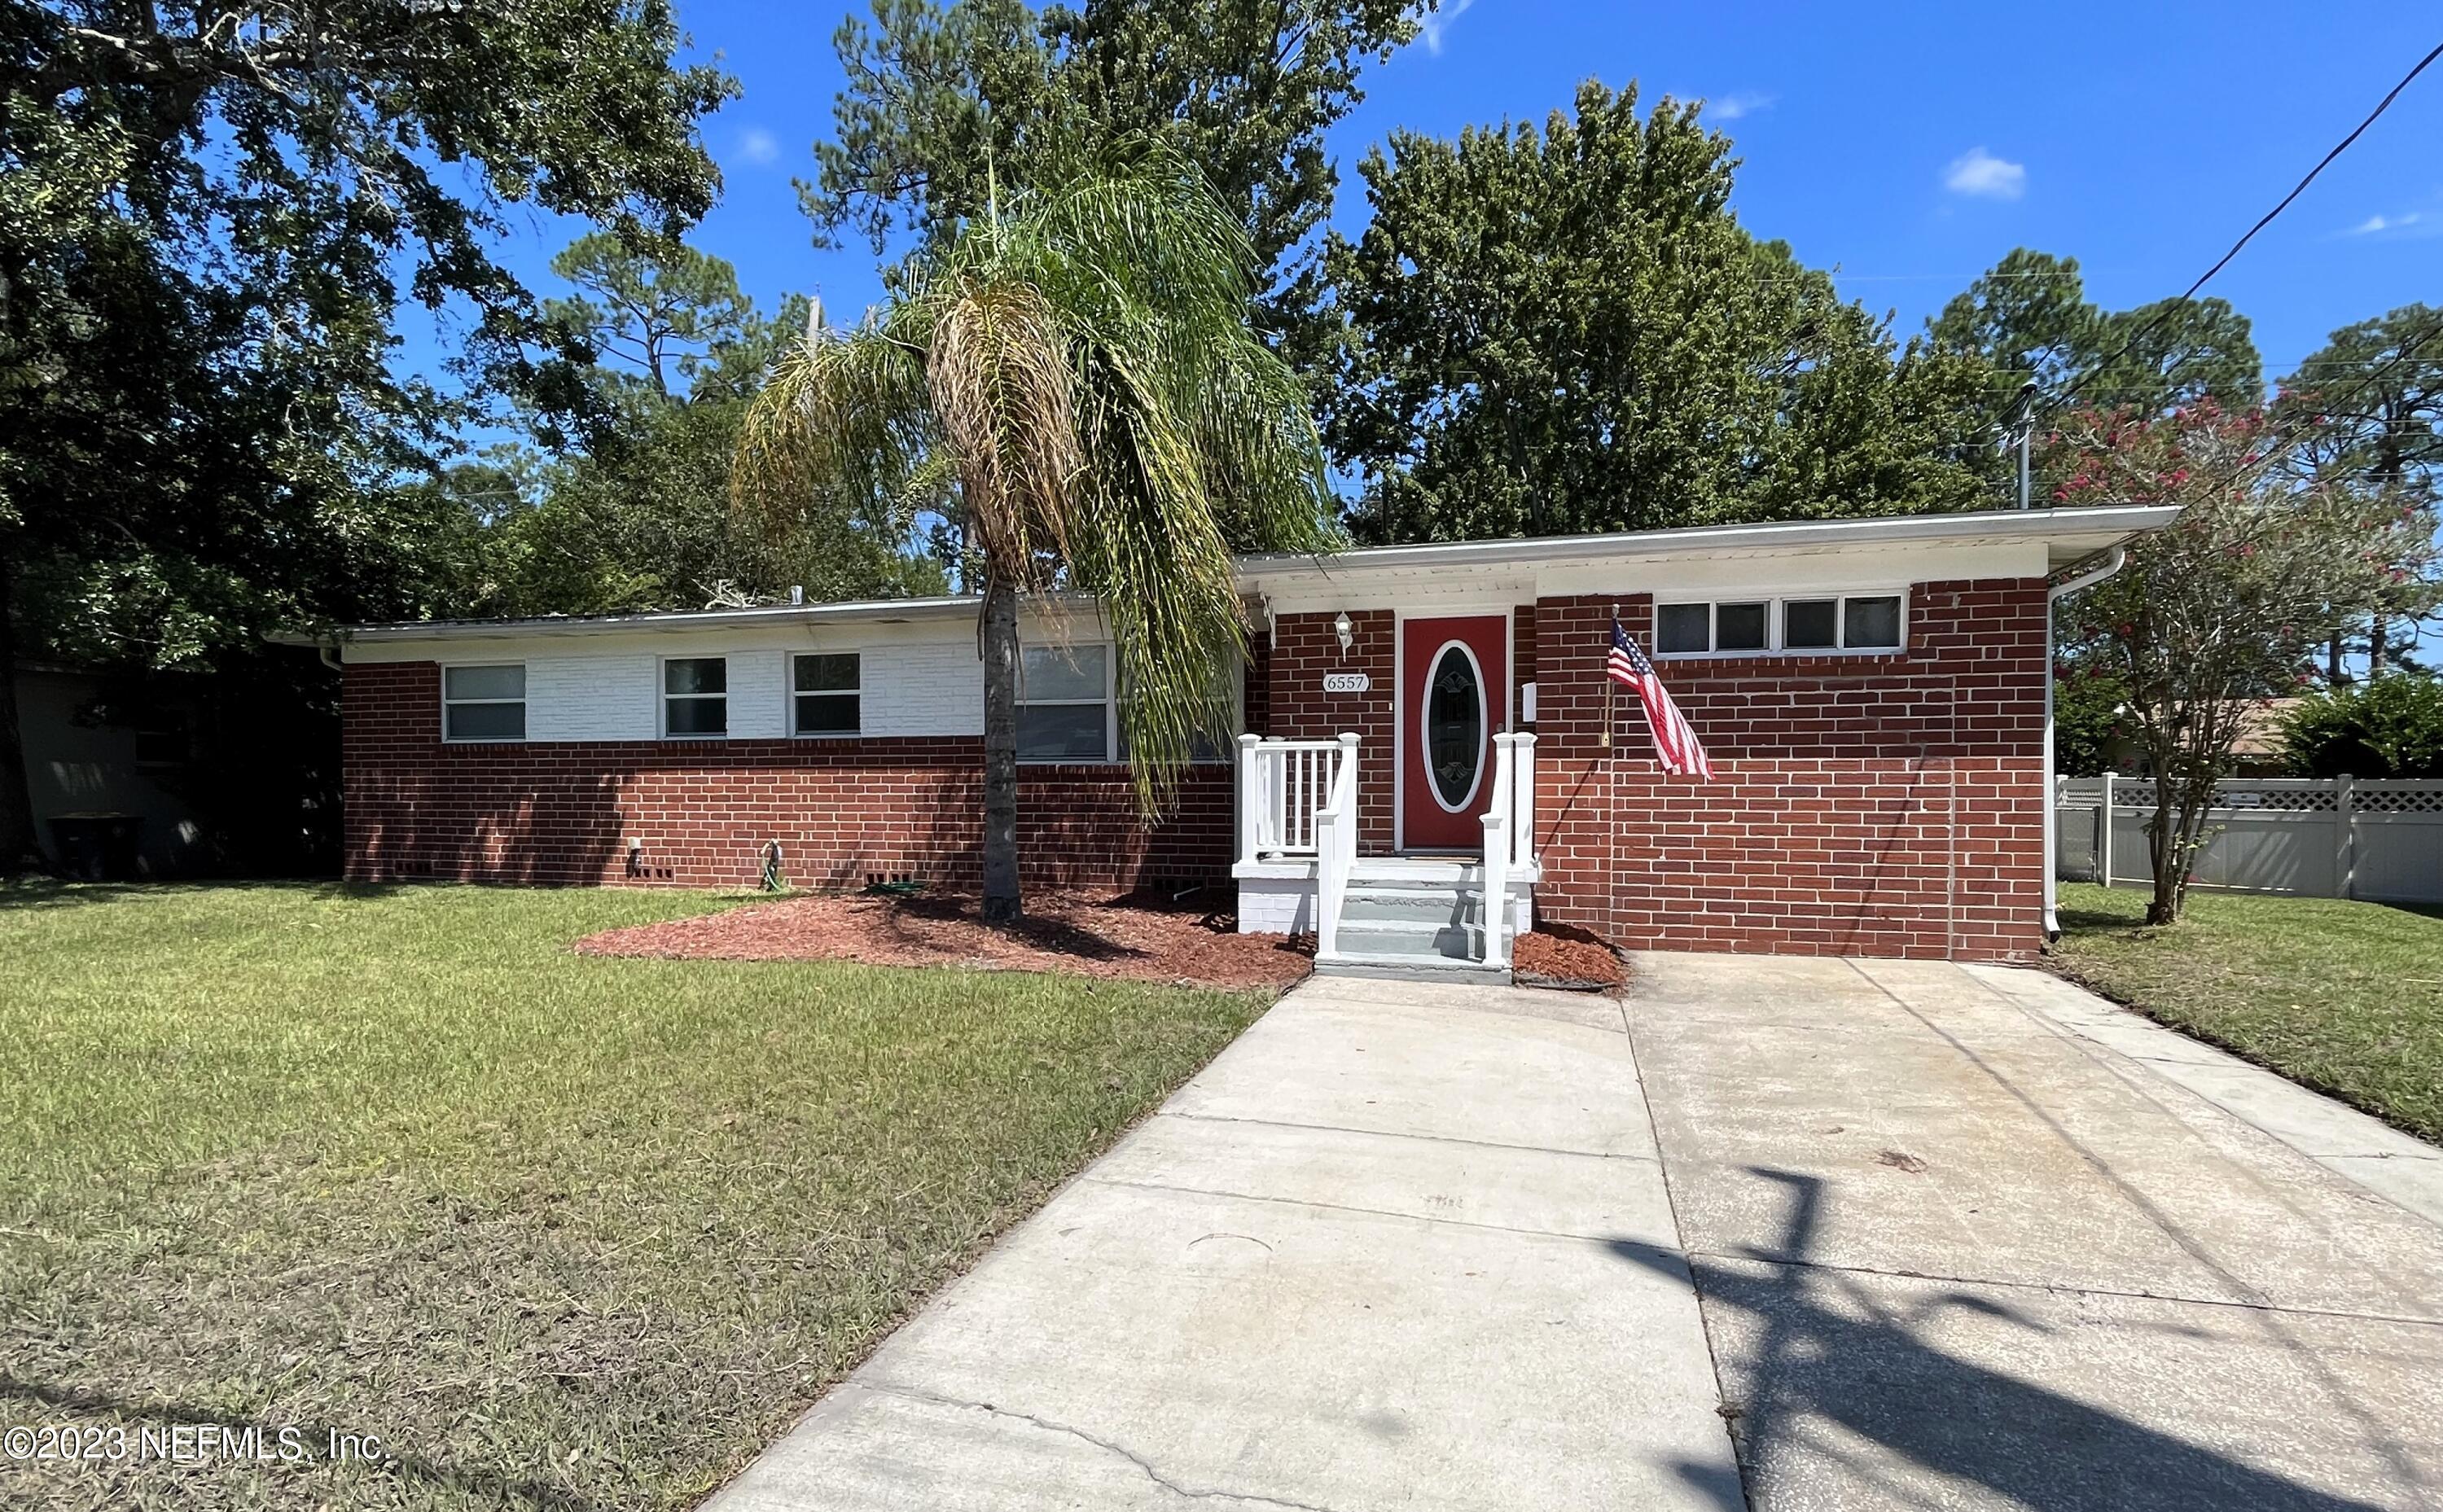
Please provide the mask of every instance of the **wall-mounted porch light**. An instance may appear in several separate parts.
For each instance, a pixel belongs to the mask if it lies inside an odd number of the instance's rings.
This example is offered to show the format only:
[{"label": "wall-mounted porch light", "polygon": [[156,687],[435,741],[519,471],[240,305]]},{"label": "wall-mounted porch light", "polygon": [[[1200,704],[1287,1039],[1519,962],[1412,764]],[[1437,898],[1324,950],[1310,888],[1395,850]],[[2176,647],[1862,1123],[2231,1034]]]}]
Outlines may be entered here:
[{"label": "wall-mounted porch light", "polygon": [[1345,659],[1351,647],[1353,638],[1353,626],[1348,614],[1344,611],[1337,614],[1332,625],[1338,641],[1341,655]]}]

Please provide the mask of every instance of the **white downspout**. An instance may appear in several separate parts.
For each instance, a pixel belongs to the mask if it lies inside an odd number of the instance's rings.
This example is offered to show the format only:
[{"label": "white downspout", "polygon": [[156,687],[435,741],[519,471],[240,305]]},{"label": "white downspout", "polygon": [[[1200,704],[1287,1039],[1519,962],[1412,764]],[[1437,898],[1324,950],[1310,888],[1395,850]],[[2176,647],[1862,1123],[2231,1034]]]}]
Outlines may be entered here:
[{"label": "white downspout", "polygon": [[2057,917],[2057,826],[2054,749],[2054,717],[2055,686],[2053,609],[2060,599],[2106,579],[2121,571],[2127,561],[2125,545],[2114,545],[2102,564],[2048,589],[2044,668],[2045,685],[2043,745],[2044,825],[2042,906],[2042,926],[2047,942],[2059,938],[2060,929]]}]

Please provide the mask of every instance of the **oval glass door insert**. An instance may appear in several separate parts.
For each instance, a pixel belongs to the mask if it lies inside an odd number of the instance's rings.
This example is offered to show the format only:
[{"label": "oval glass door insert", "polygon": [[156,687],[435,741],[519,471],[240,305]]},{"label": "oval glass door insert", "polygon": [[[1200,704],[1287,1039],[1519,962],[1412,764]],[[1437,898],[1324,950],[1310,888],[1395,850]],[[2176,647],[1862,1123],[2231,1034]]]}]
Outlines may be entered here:
[{"label": "oval glass door insert", "polygon": [[1462,811],[1478,786],[1483,756],[1487,708],[1480,672],[1470,650],[1461,643],[1450,642],[1438,654],[1427,680],[1424,738],[1426,768],[1437,802],[1447,811]]}]

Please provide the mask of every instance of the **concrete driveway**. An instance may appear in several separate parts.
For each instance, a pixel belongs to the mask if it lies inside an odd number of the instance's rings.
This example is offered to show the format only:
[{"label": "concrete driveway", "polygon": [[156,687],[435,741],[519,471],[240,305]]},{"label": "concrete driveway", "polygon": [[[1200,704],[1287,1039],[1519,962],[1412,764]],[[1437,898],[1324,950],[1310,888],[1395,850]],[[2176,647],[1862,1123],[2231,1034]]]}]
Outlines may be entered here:
[{"label": "concrete driveway", "polygon": [[895,1337],[712,1503],[723,1512],[828,1508],[1481,1508],[2156,1507],[2319,1509],[2443,1505],[2443,1230],[2351,1178],[2383,1169],[2412,1203],[2443,1157],[2294,1091],[2246,1084],[2218,1057],[2038,974],[1909,964],[1645,956],[1628,1001],[1322,979],[1301,987]]}]

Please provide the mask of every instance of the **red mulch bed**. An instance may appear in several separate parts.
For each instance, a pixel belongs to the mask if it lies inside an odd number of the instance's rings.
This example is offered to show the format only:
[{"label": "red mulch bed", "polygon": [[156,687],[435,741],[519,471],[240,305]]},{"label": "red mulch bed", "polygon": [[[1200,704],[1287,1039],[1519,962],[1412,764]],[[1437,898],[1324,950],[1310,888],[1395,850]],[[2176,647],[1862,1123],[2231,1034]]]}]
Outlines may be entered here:
[{"label": "red mulch bed", "polygon": [[1626,970],[1618,954],[1589,932],[1570,926],[1545,923],[1535,932],[1517,937],[1513,945],[1513,968],[1518,984],[1613,991],[1626,985]]},{"label": "red mulch bed", "polygon": [[948,966],[1035,971],[1231,988],[1286,987],[1309,975],[1313,938],[1238,934],[1227,893],[1203,892],[1180,900],[1076,891],[1030,890],[1025,897],[1026,918],[1010,929],[983,925],[976,895],[946,893],[913,897],[813,896],[736,908],[702,917],[611,930],[579,939],[574,949],[591,955],[743,960],[849,960],[876,965]]}]

